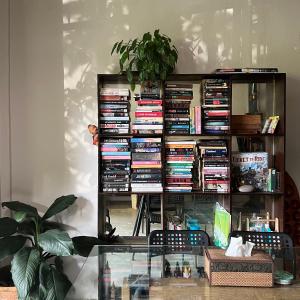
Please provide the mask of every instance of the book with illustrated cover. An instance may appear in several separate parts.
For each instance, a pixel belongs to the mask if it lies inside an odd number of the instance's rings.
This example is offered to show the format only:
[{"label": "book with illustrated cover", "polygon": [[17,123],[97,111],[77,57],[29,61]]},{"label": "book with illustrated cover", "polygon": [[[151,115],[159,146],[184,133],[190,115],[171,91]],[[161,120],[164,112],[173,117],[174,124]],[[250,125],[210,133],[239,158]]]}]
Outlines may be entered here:
[{"label": "book with illustrated cover", "polygon": [[268,152],[232,152],[232,176],[233,184],[236,190],[242,185],[251,185],[255,187],[255,191],[262,192],[268,191]]}]

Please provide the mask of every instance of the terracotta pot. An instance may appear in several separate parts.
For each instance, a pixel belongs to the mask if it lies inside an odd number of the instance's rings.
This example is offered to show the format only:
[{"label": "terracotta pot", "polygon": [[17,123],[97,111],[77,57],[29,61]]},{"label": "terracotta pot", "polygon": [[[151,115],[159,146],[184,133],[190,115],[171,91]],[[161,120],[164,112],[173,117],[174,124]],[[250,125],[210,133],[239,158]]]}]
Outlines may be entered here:
[{"label": "terracotta pot", "polygon": [[3,300],[17,300],[18,298],[17,293],[17,289],[14,287],[0,287],[0,299]]}]

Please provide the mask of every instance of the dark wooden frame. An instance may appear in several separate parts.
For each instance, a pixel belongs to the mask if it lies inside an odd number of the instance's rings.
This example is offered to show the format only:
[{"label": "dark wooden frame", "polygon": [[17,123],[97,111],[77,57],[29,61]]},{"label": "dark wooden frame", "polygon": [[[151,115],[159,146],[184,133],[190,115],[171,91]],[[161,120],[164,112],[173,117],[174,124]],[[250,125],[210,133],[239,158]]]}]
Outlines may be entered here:
[{"label": "dark wooden frame", "polygon": [[[228,196],[229,204],[227,208],[231,211],[232,197],[236,195],[251,195],[272,196],[276,199],[273,212],[280,220],[280,230],[283,231],[284,199],[284,186],[286,135],[286,73],[231,73],[219,74],[211,73],[209,74],[173,74],[168,77],[166,81],[187,82],[193,82],[200,81],[204,79],[213,79],[217,78],[229,80],[230,84],[235,83],[248,83],[252,82],[259,83],[272,83],[274,87],[273,95],[274,101],[281,102],[280,111],[281,119],[279,127],[275,134],[231,134],[230,132],[225,134],[211,135],[199,134],[201,135],[180,135],[184,137],[219,137],[228,138],[229,142],[229,149],[231,154],[231,143],[232,137],[240,136],[245,137],[267,137],[273,139],[273,144],[278,142],[283,153],[274,158],[274,167],[279,169],[281,173],[281,192],[273,192],[240,193],[231,191],[228,193],[215,193],[203,192],[199,190],[186,193],[180,193],[180,195],[187,194],[211,194]],[[98,233],[103,233],[105,224],[105,204],[101,196],[123,195],[140,194],[129,192],[101,192],[101,176],[99,176],[101,171],[101,155],[98,155]],[[100,89],[106,84],[128,84],[126,75],[114,74],[97,74],[97,81],[98,111],[98,126],[100,123],[99,103]],[[175,195],[177,193],[164,191],[160,193],[148,193],[151,194],[161,194],[161,212],[164,217],[164,195]],[[143,137],[151,135],[138,135],[127,134],[112,135],[100,135],[100,141],[102,137],[127,137],[138,136]],[[165,137],[169,136],[163,133],[162,135],[152,135],[150,137],[162,136],[162,145],[164,145]],[[230,97],[230,117],[232,114],[232,97]],[[162,228],[165,229],[165,218],[162,217]],[[162,152],[162,165],[164,165],[164,152]],[[99,154],[100,152],[100,142],[99,144]],[[172,136],[181,136],[179,135],[169,135]],[[136,80],[138,79],[135,73]],[[164,179],[163,184],[164,187]]]}]

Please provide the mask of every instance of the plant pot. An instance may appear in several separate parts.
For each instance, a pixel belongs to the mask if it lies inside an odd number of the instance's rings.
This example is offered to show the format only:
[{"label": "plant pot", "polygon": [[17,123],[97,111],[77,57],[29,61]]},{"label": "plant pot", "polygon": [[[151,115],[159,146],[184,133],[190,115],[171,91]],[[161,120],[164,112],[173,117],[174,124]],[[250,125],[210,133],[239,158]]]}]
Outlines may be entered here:
[{"label": "plant pot", "polygon": [[0,299],[3,300],[16,300],[18,299],[17,290],[15,287],[0,287]]}]

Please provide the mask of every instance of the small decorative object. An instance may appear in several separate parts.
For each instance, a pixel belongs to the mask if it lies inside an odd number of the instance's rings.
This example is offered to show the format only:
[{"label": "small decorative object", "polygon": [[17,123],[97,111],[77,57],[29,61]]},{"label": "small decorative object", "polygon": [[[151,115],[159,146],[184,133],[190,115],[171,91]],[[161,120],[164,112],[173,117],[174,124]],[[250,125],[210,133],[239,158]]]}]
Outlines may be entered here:
[{"label": "small decorative object", "polygon": [[168,260],[165,260],[165,277],[171,277],[172,273],[171,274],[171,269],[170,264]]},{"label": "small decorative object", "polygon": [[[254,212],[250,220],[248,219],[250,218],[246,218],[246,229],[247,231],[266,232],[272,232],[273,229],[275,232],[279,232],[279,220],[278,218],[270,219],[269,214],[270,216],[269,212],[267,212],[265,217],[260,217],[255,214]],[[272,225],[272,227],[271,228],[270,226],[270,222]]]},{"label": "small decorative object", "polygon": [[179,278],[177,277],[182,277],[182,273],[179,265],[179,262],[176,262],[176,266],[174,272],[174,277]]},{"label": "small decorative object", "polygon": [[277,270],[274,275],[275,283],[278,284],[283,285],[287,285],[292,284],[292,282],[294,278],[293,274],[290,273],[286,271],[281,270]]},{"label": "small decorative object", "polygon": [[254,186],[250,185],[243,185],[241,186],[237,189],[241,192],[253,192],[254,190]]},{"label": "small decorative object", "polygon": [[189,262],[185,262],[183,263],[182,272],[182,277],[187,279],[190,278],[191,278],[191,268],[189,264]]},{"label": "small decorative object", "polygon": [[258,114],[258,98],[257,83],[252,82],[252,83],[249,84],[249,89],[248,106],[248,110],[250,115],[254,115]]},{"label": "small decorative object", "polygon": [[178,52],[175,46],[171,44],[171,39],[166,35],[160,34],[158,29],[155,30],[153,35],[149,32],[145,33],[141,39],[137,38],[133,40],[129,40],[126,44],[123,40],[115,43],[112,49],[111,54],[115,52],[120,55],[119,59],[120,69],[121,72],[126,72],[128,81],[131,85],[133,91],[135,87],[135,80],[133,75],[133,71],[137,71],[138,75],[138,80],[142,83],[146,81],[165,80],[168,74],[172,73],[177,62],[178,56]]},{"label": "small decorative object", "polygon": [[269,134],[274,134],[278,123],[280,118],[279,116],[271,116],[267,118],[263,127],[262,132],[264,134],[268,133]]},{"label": "small decorative object", "polygon": [[96,125],[89,124],[88,127],[89,132],[92,134],[93,141],[93,145],[98,145],[99,143],[99,138],[98,129]]}]

